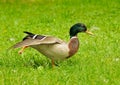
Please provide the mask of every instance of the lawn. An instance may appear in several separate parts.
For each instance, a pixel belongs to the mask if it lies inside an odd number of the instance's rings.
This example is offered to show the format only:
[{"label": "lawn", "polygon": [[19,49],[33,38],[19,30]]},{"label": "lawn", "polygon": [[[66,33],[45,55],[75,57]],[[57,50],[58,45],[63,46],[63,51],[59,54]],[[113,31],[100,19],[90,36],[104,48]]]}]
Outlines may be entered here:
[{"label": "lawn", "polygon": [[[0,3],[0,85],[120,85],[120,0],[97,0],[99,1],[93,0],[30,0],[1,0]],[[35,50],[31,48],[27,48],[22,55],[18,54],[19,49],[11,50],[6,50],[11,46],[16,43],[22,40],[25,35],[22,31],[29,31],[38,34],[42,34],[55,36],[60,38],[66,41],[69,41],[69,30],[72,25],[79,22],[85,23],[88,29],[94,33],[94,36],[91,36],[84,33],[79,33],[78,35],[80,42],[80,47],[78,52],[72,57],[64,61],[57,62],[59,66],[57,66],[54,68],[51,67],[51,63],[49,59]]]}]

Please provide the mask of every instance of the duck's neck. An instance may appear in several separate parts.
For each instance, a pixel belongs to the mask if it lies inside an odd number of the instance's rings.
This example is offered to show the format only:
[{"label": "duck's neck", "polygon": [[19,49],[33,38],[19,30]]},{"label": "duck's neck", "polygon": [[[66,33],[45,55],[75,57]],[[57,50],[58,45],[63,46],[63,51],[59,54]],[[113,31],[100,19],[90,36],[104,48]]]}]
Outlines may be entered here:
[{"label": "duck's neck", "polygon": [[68,44],[69,50],[70,48],[69,53],[69,57],[73,55],[78,51],[79,45],[79,41],[77,37],[78,36],[75,36],[71,37],[69,43]]}]

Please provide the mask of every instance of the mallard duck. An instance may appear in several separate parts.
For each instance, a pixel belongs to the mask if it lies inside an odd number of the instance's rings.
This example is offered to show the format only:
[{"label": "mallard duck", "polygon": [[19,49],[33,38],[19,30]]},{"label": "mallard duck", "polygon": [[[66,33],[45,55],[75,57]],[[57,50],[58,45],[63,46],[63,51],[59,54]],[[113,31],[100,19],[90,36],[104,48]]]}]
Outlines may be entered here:
[{"label": "mallard duck", "polygon": [[23,40],[24,41],[19,42],[12,46],[12,48],[17,48],[22,47],[22,48],[19,52],[19,54],[21,54],[25,48],[30,47],[34,48],[35,49],[47,57],[51,59],[52,63],[52,67],[53,66],[55,65],[55,61],[59,60],[63,60],[69,58],[75,54],[78,50],[79,46],[79,41],[77,35],[79,33],[84,32],[92,35],[92,33],[88,31],[86,26],[82,23],[77,23],[75,24],[71,27],[69,32],[70,38],[69,42],[67,43],[60,39],[52,36],[39,35],[35,34],[25,31],[24,33],[25,33],[28,35],[24,37]]}]

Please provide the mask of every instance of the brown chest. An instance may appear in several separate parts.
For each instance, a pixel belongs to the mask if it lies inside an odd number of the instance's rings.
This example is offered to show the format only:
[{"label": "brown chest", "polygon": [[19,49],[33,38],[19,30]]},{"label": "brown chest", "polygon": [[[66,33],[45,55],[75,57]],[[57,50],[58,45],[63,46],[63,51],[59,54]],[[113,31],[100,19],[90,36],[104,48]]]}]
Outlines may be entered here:
[{"label": "brown chest", "polygon": [[67,58],[71,57],[73,55],[78,51],[79,45],[79,41],[77,37],[75,37],[71,39],[68,45],[68,46],[70,50],[69,51],[69,56]]}]

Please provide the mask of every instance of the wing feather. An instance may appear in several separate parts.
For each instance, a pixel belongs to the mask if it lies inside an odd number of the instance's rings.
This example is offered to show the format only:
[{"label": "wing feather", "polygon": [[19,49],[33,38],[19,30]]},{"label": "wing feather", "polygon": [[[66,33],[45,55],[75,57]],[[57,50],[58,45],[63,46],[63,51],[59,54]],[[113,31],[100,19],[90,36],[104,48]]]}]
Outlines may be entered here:
[{"label": "wing feather", "polygon": [[41,40],[37,39],[33,39],[29,38],[31,39],[26,39],[22,41],[17,43],[11,47],[9,48],[17,48],[26,46],[30,46],[44,44],[55,44],[59,43],[57,44],[63,43],[63,41],[57,38],[51,36],[47,36],[42,39]]}]

